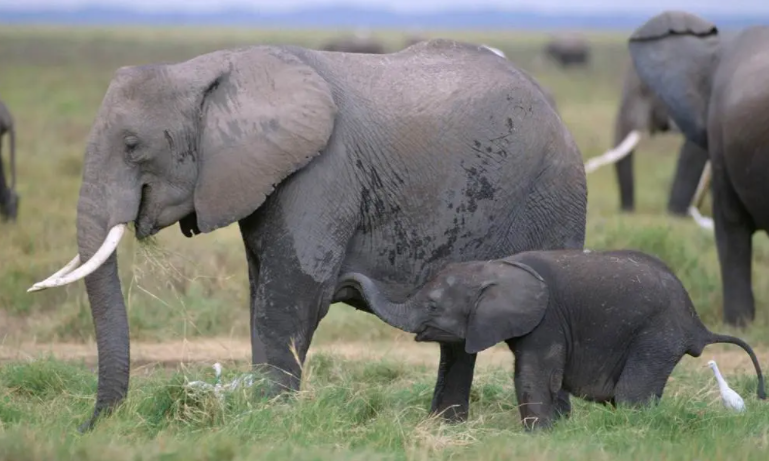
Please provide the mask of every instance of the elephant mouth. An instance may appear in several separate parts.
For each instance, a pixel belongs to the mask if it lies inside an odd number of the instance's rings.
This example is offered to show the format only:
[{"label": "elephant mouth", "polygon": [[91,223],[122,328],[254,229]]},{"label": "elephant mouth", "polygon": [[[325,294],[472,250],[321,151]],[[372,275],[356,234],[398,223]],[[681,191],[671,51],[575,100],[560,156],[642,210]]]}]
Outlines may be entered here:
[{"label": "elephant mouth", "polygon": [[436,327],[431,326],[427,326],[415,335],[415,342],[430,342],[453,343],[457,343],[462,342],[462,338],[458,337],[454,334]]},{"label": "elephant mouth", "polygon": [[179,223],[181,231],[186,237],[190,238],[201,233],[197,223],[197,217],[195,212],[193,212],[180,219]]}]

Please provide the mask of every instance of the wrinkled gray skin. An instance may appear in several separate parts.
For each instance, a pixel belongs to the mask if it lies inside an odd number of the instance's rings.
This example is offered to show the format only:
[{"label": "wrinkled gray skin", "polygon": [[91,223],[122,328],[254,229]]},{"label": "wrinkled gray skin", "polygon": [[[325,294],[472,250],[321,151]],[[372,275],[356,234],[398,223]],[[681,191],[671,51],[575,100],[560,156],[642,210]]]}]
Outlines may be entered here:
[{"label": "wrinkled gray skin", "polygon": [[725,37],[713,24],[695,15],[683,12],[664,12],[650,19],[631,35],[629,46],[639,76],[666,105],[672,118],[689,140],[708,151],[712,169],[713,218],[722,279],[724,321],[731,325],[744,326],[755,318],[755,303],[751,284],[752,234],[759,230],[769,231],[769,196],[766,192],[766,173],[769,169],[769,89],[764,76],[769,73],[769,26],[751,27]]},{"label": "wrinkled gray skin", "polygon": [[764,379],[753,349],[739,338],[711,333],[701,322],[687,292],[680,281],[662,261],[646,254],[628,250],[597,252],[563,250],[525,252],[502,259],[449,264],[404,303],[392,302],[379,289],[380,283],[358,273],[343,274],[339,288],[361,292],[378,316],[393,326],[416,334],[416,340],[463,344],[467,353],[476,354],[504,340],[515,355],[515,385],[522,424],[528,429],[549,427],[558,418],[570,414],[561,405],[559,397],[564,392],[595,402],[635,406],[649,404],[661,398],[669,375],[685,353],[698,358],[706,345],[717,343],[737,344],[749,354],[758,376],[757,395],[765,400]]},{"label": "wrinkled gray skin", "polygon": [[[0,219],[5,220],[15,221],[17,217],[18,211],[19,197],[15,190],[16,177],[15,154],[15,128],[13,118],[6,105],[0,100]],[[9,165],[10,167],[9,183],[7,182],[2,159],[3,139],[6,135],[9,141],[10,159]]]},{"label": "wrinkled gray skin", "polygon": [[590,46],[586,39],[580,35],[570,34],[563,34],[552,37],[550,41],[545,45],[544,54],[562,67],[567,68],[575,66],[588,66],[590,59]]},{"label": "wrinkled gray skin", "polygon": [[[248,262],[253,363],[273,377],[272,392],[298,389],[302,372],[291,351],[292,341],[303,362],[315,330],[333,302],[344,302],[367,312],[370,306],[353,292],[334,292],[339,273],[353,271],[378,279],[387,298],[401,302],[448,262],[494,258],[531,249],[582,248],[586,218],[586,180],[580,151],[566,127],[541,93],[513,64],[478,46],[446,40],[432,40],[389,55],[333,53],[288,46],[261,46],[213,52],[182,63],[121,68],[110,83],[88,139],[78,209],[78,246],[82,260],[89,260],[114,224],[133,222],[140,240],[178,222],[186,237],[239,223]],[[87,430],[98,415],[124,399],[129,381],[129,335],[115,253],[85,281],[96,331],[99,366],[98,391],[94,417],[82,427]],[[466,417],[475,358],[458,345],[441,345],[441,358],[432,409],[458,420]]]},{"label": "wrinkled gray skin", "polygon": [[[648,133],[653,136],[657,133],[678,129],[669,123],[670,117],[664,104],[640,79],[631,61],[626,68],[624,78],[620,103],[615,120],[614,131],[614,146],[619,145],[632,130]],[[684,139],[679,151],[676,169],[668,200],[667,209],[672,215],[686,216],[708,157],[707,152],[689,140]],[[632,212],[635,208],[634,191],[633,151],[614,164],[620,192],[620,206],[622,211]]]},{"label": "wrinkled gray skin", "polygon": [[371,37],[364,37],[350,36],[346,37],[338,38],[329,42],[322,47],[321,50],[328,51],[335,51],[353,53],[384,54],[386,51],[383,44]]}]

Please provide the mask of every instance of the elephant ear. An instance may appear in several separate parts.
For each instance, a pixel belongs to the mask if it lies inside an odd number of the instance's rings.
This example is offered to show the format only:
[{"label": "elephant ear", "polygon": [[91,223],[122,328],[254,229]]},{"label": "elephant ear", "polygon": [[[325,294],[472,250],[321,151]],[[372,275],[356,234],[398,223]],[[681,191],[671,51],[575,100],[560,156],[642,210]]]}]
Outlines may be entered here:
[{"label": "elephant ear", "polygon": [[635,31],[629,39],[629,50],[637,72],[640,78],[664,103],[673,119],[686,137],[707,150],[707,111],[712,83],[712,77],[719,55],[720,43],[719,32],[715,25],[695,15],[679,11],[667,11],[653,17]]},{"label": "elephant ear", "polygon": [[214,62],[202,68],[215,70],[205,82],[201,103],[198,178],[194,194],[194,205],[199,231],[209,232],[242,219],[254,212],[281,181],[307,164],[325,148],[332,133],[337,109],[328,83],[312,68],[293,55],[276,49],[260,47],[220,54]]},{"label": "elephant ear", "polygon": [[528,334],[540,323],[546,311],[549,298],[547,285],[540,275],[528,265],[516,262],[502,260],[494,263],[494,267],[490,269],[493,275],[487,280],[475,305],[469,316],[465,345],[466,353],[475,354],[500,342]]}]

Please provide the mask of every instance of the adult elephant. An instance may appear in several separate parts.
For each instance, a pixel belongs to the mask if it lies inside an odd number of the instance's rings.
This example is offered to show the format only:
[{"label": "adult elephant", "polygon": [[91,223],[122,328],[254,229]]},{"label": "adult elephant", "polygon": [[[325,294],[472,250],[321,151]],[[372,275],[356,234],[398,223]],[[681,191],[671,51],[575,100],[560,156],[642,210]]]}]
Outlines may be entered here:
[{"label": "adult elephant", "polygon": [[325,51],[335,51],[353,53],[384,54],[386,51],[383,45],[372,37],[354,35],[356,36],[344,37],[335,39],[325,44],[321,49]]},{"label": "adult elephant", "polygon": [[[511,63],[478,46],[447,40],[430,40],[387,56],[323,52],[292,46],[262,46],[213,52],[181,63],[122,68],[113,76],[87,141],[77,220],[79,256],[53,276],[30,290],[63,285],[84,277],[96,331],[99,366],[98,393],[94,415],[84,428],[88,428],[101,412],[121,401],[127,392],[129,373],[128,327],[114,249],[127,223],[133,222],[140,240],[178,222],[186,237],[239,223],[249,268],[253,365],[266,365],[275,391],[299,388],[301,369],[291,350],[292,342],[303,362],[315,329],[334,301],[371,311],[357,293],[334,292],[340,273],[354,271],[382,281],[382,288],[390,299],[403,301],[448,262],[493,258],[535,248],[582,248],[586,221],[586,180],[581,154],[571,135],[537,87]],[[453,419],[466,418],[475,359],[458,344],[441,345],[441,357],[432,410]]]},{"label": "adult elephant", "polygon": [[629,41],[630,52],[640,77],[664,102],[676,123],[687,138],[708,152],[712,170],[713,218],[722,279],[724,321],[729,324],[742,326],[754,320],[755,310],[751,280],[752,234],[758,230],[769,231],[769,196],[765,193],[766,173],[769,169],[769,131],[766,126],[769,113],[769,87],[764,77],[769,71],[769,26],[750,27],[724,38],[714,24],[698,16],[683,11],[667,11],[653,17],[635,31]]},{"label": "adult elephant", "polygon": [[[15,190],[16,175],[15,158],[15,129],[13,117],[5,104],[0,100],[0,218],[13,221],[17,218],[19,197]],[[10,186],[6,181],[2,158],[2,148],[4,135],[8,135],[10,155]]]},{"label": "adult elephant", "polygon": [[[672,126],[666,106],[640,79],[631,61],[625,68],[620,104],[615,118],[614,131],[614,142],[617,147],[634,132],[645,132],[653,136],[658,133],[674,130],[678,131],[677,127]],[[668,200],[667,209],[671,214],[685,216],[687,213],[708,157],[707,152],[690,140],[684,139],[680,148],[675,173]],[[620,207],[622,211],[632,212],[635,208],[635,194],[633,150],[614,164],[620,192]]]},{"label": "adult elephant", "polygon": [[590,46],[587,40],[580,35],[574,34],[560,34],[551,38],[543,50],[545,55],[557,63],[562,67],[567,68],[573,66],[585,66],[589,64],[590,58]]}]

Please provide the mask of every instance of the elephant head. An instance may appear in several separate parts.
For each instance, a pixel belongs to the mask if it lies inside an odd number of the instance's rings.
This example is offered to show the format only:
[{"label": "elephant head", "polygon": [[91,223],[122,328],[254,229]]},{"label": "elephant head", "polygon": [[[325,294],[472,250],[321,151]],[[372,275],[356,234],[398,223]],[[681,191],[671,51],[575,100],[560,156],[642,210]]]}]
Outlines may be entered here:
[{"label": "elephant head", "polygon": [[[640,78],[632,62],[626,68],[619,107],[615,118],[614,131],[614,145],[619,147],[633,132],[654,134],[672,131],[680,131],[668,112],[666,105]],[[677,166],[668,202],[668,211],[677,215],[685,215],[690,204],[705,163],[707,159],[707,152],[686,139],[680,148]],[[614,164],[620,192],[620,206],[623,211],[632,211],[635,206],[634,191],[633,149]]]},{"label": "elephant head", "polygon": [[[127,318],[117,268],[115,249],[126,225],[134,222],[137,238],[142,239],[178,222],[186,236],[226,226],[252,214],[283,179],[307,164],[324,149],[333,130],[337,109],[328,83],[296,55],[270,46],[213,52],[182,63],[119,68],[105,94],[88,139],[77,211],[78,256],[63,269],[29,291],[64,285],[84,277],[96,331],[99,371],[97,402],[91,425],[100,412],[121,401],[127,392],[129,372],[129,342]],[[87,262],[75,270],[81,259]]]},{"label": "elephant head", "polygon": [[342,276],[337,289],[352,288],[359,292],[376,315],[390,325],[410,333],[417,333],[416,341],[458,342],[465,341],[466,353],[477,353],[503,341],[528,334],[538,325],[544,316],[549,300],[548,290],[542,277],[532,268],[522,263],[503,259],[485,262],[450,263],[415,294],[402,303],[395,303],[384,298],[374,281],[358,273],[349,273]]},{"label": "elephant head", "polygon": [[587,65],[590,59],[590,46],[587,40],[580,35],[574,34],[560,34],[551,38],[545,46],[543,50],[544,55],[548,57],[563,67],[567,67],[573,65]]},{"label": "elephant head", "polygon": [[707,150],[707,113],[714,71],[720,59],[721,41],[718,30],[714,24],[690,13],[679,11],[666,11],[651,18],[631,35],[629,42],[630,53],[640,79],[663,101],[670,115],[687,138],[703,149]]}]

